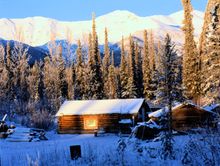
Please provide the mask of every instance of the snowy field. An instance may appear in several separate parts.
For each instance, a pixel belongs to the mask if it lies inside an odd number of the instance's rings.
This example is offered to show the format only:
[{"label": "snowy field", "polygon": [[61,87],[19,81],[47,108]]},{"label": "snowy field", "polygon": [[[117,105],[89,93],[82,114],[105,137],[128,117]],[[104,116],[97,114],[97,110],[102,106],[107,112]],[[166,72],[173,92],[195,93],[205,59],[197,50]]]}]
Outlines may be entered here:
[{"label": "snowy field", "polygon": [[[140,141],[134,138],[122,137],[126,145],[119,148],[118,140],[121,140],[119,136],[112,134],[108,134],[96,137],[92,134],[74,135],[67,134],[67,135],[62,134],[60,135],[55,133],[55,131],[47,132],[48,141],[34,142],[8,142],[6,138],[6,140],[0,140],[0,166],[13,166],[44,165],[48,166],[65,165],[86,165],[98,165],[120,165],[132,166],[151,165],[183,165],[181,161],[183,158],[187,158],[186,162],[190,162],[190,158],[194,160],[207,160],[207,158],[198,158],[198,154],[196,154],[197,158],[193,156],[186,156],[189,152],[185,153],[184,149],[190,141],[194,144],[189,144],[188,146],[192,146],[187,150],[191,153],[196,153],[192,150],[197,151],[197,149],[202,150],[199,143],[194,143],[199,140],[204,141],[204,138],[195,135],[189,136],[175,136],[174,138],[175,142],[174,146],[176,159],[171,161],[165,161],[160,158],[161,145],[161,141]],[[82,154],[82,158],[75,160],[71,160],[69,147],[72,145],[81,145]],[[205,154],[209,150],[209,146],[207,146],[203,143],[206,149]],[[196,165],[197,163],[192,163],[192,165]]]}]

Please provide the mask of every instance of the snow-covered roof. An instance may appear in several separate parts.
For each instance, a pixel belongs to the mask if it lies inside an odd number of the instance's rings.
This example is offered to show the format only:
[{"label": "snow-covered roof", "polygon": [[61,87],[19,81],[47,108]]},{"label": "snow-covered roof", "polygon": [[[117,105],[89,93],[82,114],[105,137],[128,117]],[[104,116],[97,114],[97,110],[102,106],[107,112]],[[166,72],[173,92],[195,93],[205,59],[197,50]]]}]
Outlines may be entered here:
[{"label": "snow-covered roof", "polygon": [[150,117],[159,118],[160,117],[169,111],[167,107],[165,107],[163,108],[158,110],[154,112],[148,114],[149,117],[152,118]]},{"label": "snow-covered roof", "polygon": [[205,109],[207,111],[212,112],[212,110],[220,106],[220,104],[210,104],[212,105],[208,105],[202,108]]},{"label": "snow-covered roof", "polygon": [[[154,112],[148,114],[148,115],[150,118],[155,117],[153,118],[158,118],[169,112],[169,111],[168,107],[165,107],[161,109]],[[192,103],[178,103],[178,104],[173,107],[172,106],[172,111],[173,111],[183,106],[188,105],[194,106],[200,109],[208,112],[213,113],[212,111],[204,108],[199,107],[199,106]]]},{"label": "snow-covered roof", "polygon": [[153,129],[154,128],[160,129],[162,127],[160,126],[156,123],[156,122],[151,119],[147,122],[143,122],[137,123],[139,124],[135,127],[146,126]]},{"label": "snow-covered roof", "polygon": [[131,114],[138,113],[144,101],[144,99],[112,99],[108,100],[82,100],[66,101],[63,103],[56,115],[56,116],[71,115],[84,115],[103,114],[112,114],[116,113],[125,114]]}]

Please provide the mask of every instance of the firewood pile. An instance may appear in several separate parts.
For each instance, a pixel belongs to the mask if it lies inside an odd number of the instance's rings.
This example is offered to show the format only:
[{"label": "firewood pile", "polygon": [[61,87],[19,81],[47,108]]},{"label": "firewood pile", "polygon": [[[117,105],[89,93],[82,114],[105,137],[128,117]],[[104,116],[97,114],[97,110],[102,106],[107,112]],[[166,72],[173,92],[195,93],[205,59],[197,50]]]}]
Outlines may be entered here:
[{"label": "firewood pile", "polygon": [[48,140],[46,136],[45,137],[46,133],[43,129],[32,128],[30,129],[31,128],[17,127],[16,127],[13,125],[7,125],[5,121],[5,120],[7,116],[6,114],[0,122],[0,138],[4,139],[9,142],[35,142],[44,140]]}]

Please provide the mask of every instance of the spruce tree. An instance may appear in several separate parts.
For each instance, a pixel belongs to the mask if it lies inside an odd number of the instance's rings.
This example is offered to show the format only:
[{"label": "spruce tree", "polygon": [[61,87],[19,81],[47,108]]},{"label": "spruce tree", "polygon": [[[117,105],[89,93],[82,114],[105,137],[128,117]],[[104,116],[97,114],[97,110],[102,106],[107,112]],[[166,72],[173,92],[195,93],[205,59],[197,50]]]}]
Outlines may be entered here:
[{"label": "spruce tree", "polygon": [[135,48],[135,58],[136,74],[136,80],[137,94],[137,98],[142,98],[143,96],[143,78],[142,65],[142,61],[140,49],[136,41]]},{"label": "spruce tree", "polygon": [[185,35],[185,42],[183,48],[184,55],[183,56],[183,80],[184,92],[185,96],[189,99],[193,99],[197,104],[200,96],[200,70],[199,66],[200,60],[198,52],[195,41],[194,40],[194,30],[192,20],[192,10],[191,1],[189,0],[182,0],[182,2],[184,9],[184,19],[183,23],[184,25],[182,29]]},{"label": "spruce tree", "polygon": [[104,84],[105,96],[108,96],[109,92],[108,79],[108,77],[110,73],[109,74],[110,60],[110,50],[108,44],[108,35],[107,28],[105,28],[105,38],[104,51],[103,66],[103,76]]},{"label": "spruce tree", "polygon": [[83,66],[82,51],[81,43],[82,42],[78,41],[78,47],[76,52],[77,54],[77,58],[76,73],[75,84],[74,93],[75,91],[74,99],[79,100],[81,100],[83,98],[84,92],[84,82],[83,77],[84,79],[83,70]]},{"label": "spruce tree", "polygon": [[151,30],[150,35],[149,50],[150,64],[151,70],[154,71],[156,70],[155,55],[156,57],[154,42],[154,36],[152,31]]},{"label": "spruce tree", "polygon": [[61,91],[61,96],[64,98],[62,99],[66,99],[68,95],[68,86],[66,78],[66,73],[65,64],[62,54],[62,47],[63,46],[59,45],[58,50],[57,64],[58,66],[56,67],[58,67],[60,87],[59,87]]},{"label": "spruce tree", "polygon": [[135,56],[135,51],[134,42],[132,37],[130,34],[129,41],[129,47],[128,64],[128,71],[129,75],[128,79],[128,83],[126,88],[128,89],[128,97],[131,98],[137,98],[137,92],[136,81],[137,77],[136,73]]},{"label": "spruce tree", "polygon": [[175,48],[171,41],[171,39],[169,35],[167,35],[165,39],[164,52],[163,51],[164,69],[164,81],[163,79],[164,84],[162,88],[160,90],[161,98],[166,101],[167,102],[165,102],[169,110],[167,115],[163,118],[165,131],[162,141],[162,158],[166,160],[167,159],[173,159],[174,157],[172,131],[172,106],[176,96],[175,95],[176,83],[175,85],[176,77],[176,67],[177,69],[176,57],[177,55],[175,50],[173,49]]},{"label": "spruce tree", "polygon": [[128,86],[127,87],[128,83],[128,67],[126,58],[125,53],[124,43],[124,39],[122,36],[121,49],[121,55],[120,70],[120,80],[121,98],[127,98],[129,97],[129,93],[127,88]]},{"label": "spruce tree", "polygon": [[209,104],[213,102],[219,102],[220,100],[220,95],[219,91],[220,83],[220,37],[220,5],[219,3],[213,8],[212,13],[212,17],[211,22],[208,28],[207,35],[207,39],[206,43],[207,47],[207,53],[206,58],[204,61],[204,66],[203,75],[205,80],[204,83],[203,93],[205,94],[206,100],[206,104]]},{"label": "spruce tree", "polygon": [[[149,65],[153,62],[149,59],[152,57],[152,52],[150,55],[150,48],[152,49],[150,42],[149,44],[148,34],[146,30],[144,32],[144,38],[143,55],[142,72],[143,70],[143,89],[144,97],[149,100],[153,100],[155,99],[156,87],[157,86],[156,83],[155,67],[152,67],[155,65]],[[152,39],[151,40],[152,42]]]},{"label": "spruce tree", "polygon": [[89,88],[88,93],[88,97],[91,99],[102,99],[104,96],[104,86],[102,74],[101,67],[101,62],[100,53],[98,45],[98,37],[96,31],[95,18],[93,14],[92,36],[92,42],[90,46],[91,51],[90,54],[88,66],[89,70],[88,74],[89,78],[88,86]]},{"label": "spruce tree", "polygon": [[203,26],[201,36],[200,34],[199,47],[199,53],[201,60],[201,68],[203,68],[203,59],[204,61],[206,59],[207,51],[208,53],[207,49],[206,36],[208,29],[209,26],[211,22],[212,17],[211,15],[211,11],[214,7],[215,5],[219,3],[219,0],[208,0],[208,1],[205,13]]},{"label": "spruce tree", "polygon": [[109,92],[108,97],[109,99],[113,99],[117,98],[117,80],[115,71],[114,60],[114,52],[112,52],[111,57],[112,55],[111,63],[108,70],[109,70],[108,78],[107,83],[108,81]]},{"label": "spruce tree", "polygon": [[143,79],[144,93],[144,97],[149,100],[152,98],[151,89],[151,72],[150,63],[149,52],[149,48],[148,35],[147,30],[144,31],[144,35],[143,39],[144,37],[143,53],[143,61],[142,65],[143,75]]}]

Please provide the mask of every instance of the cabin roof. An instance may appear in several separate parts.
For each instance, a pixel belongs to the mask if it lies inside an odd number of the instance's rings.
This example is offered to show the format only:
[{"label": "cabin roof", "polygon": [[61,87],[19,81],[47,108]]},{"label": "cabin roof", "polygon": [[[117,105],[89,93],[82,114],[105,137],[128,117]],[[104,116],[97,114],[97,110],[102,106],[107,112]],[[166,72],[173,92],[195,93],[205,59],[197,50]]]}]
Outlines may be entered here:
[{"label": "cabin roof", "polygon": [[207,111],[211,112],[215,109],[220,106],[220,104],[210,104],[212,105],[208,105],[202,108],[205,109]]},{"label": "cabin roof", "polygon": [[[177,106],[172,107],[172,112],[174,112],[174,111],[183,107],[188,106],[194,107],[199,110],[204,111],[211,113],[214,113],[211,111],[209,111],[194,104],[190,103],[180,103],[176,105]],[[153,112],[147,115],[151,118],[154,117],[154,118],[158,118],[169,112],[169,111],[168,107],[165,107],[157,111]]]},{"label": "cabin roof", "polygon": [[110,114],[118,113],[121,114],[131,114],[138,113],[144,101],[144,99],[110,99],[106,100],[82,100],[66,101],[62,104],[59,110],[56,115],[57,116],[70,115],[81,115]]}]

